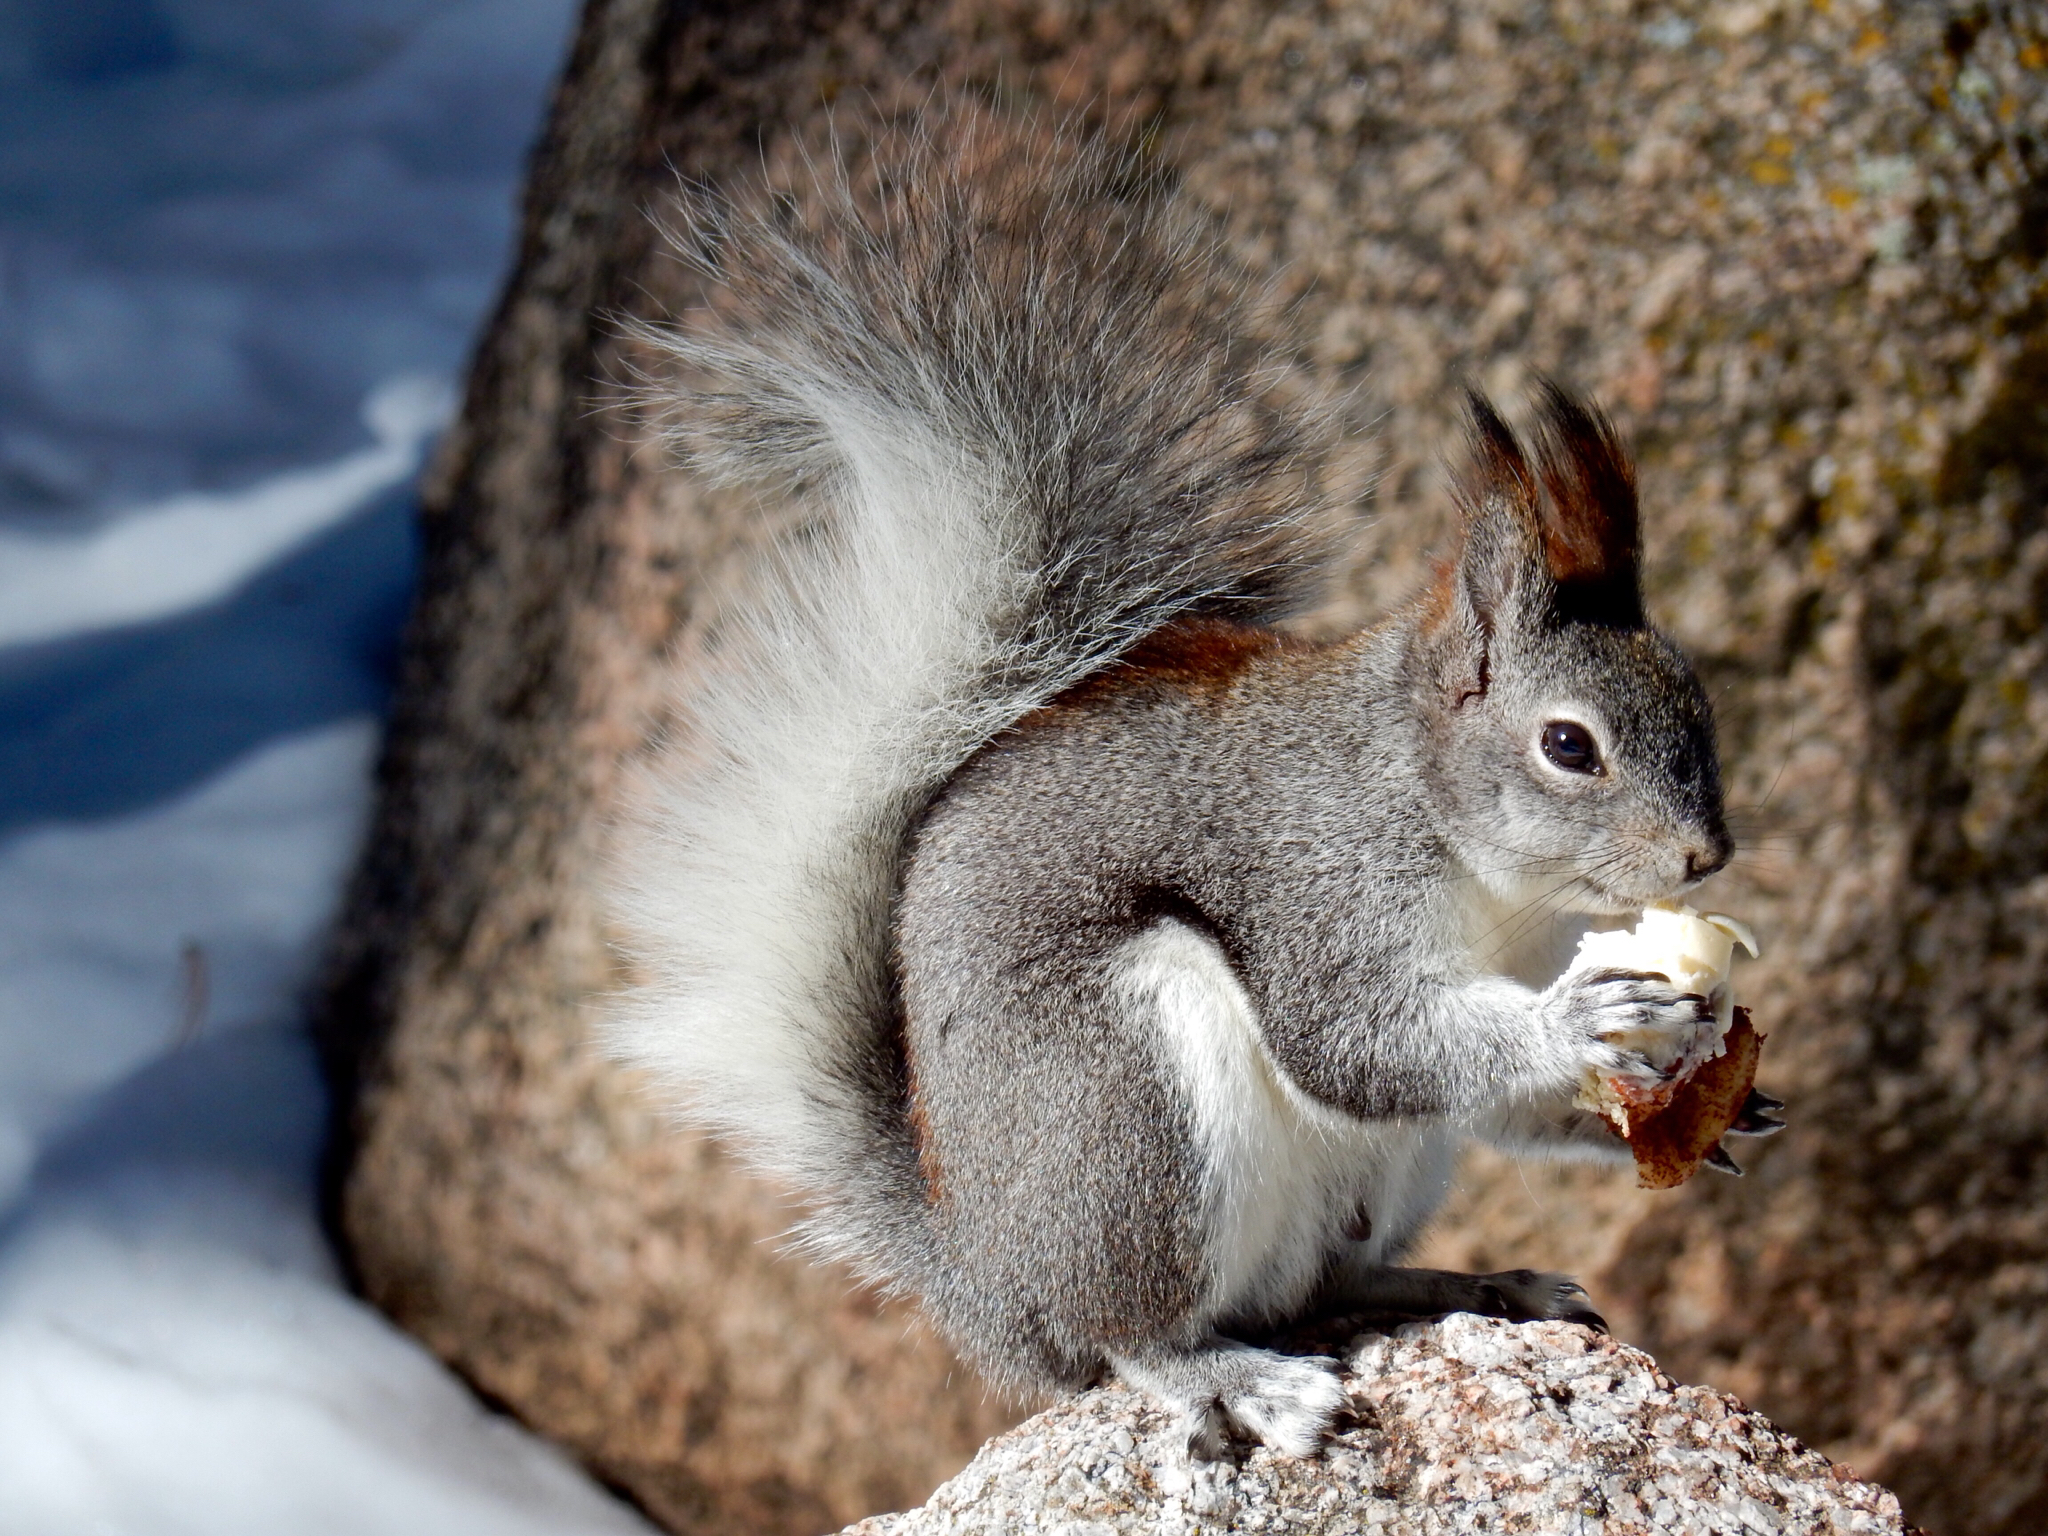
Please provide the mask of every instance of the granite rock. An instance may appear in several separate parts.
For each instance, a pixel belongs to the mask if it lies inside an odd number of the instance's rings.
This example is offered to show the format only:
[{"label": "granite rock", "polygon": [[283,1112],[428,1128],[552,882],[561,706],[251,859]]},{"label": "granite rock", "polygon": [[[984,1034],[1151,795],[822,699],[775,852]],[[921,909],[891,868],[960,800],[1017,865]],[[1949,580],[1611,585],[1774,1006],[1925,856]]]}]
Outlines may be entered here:
[{"label": "granite rock", "polygon": [[1133,1391],[1112,1386],[1075,1397],[996,1438],[917,1510],[863,1520],[843,1536],[998,1536],[1035,1531],[1071,1536],[1192,1536],[1229,1532],[1292,1532],[1304,1536],[1582,1536],[1907,1536],[1897,1497],[1832,1463],[1724,1393],[1675,1384],[1642,1352],[1568,1323],[1515,1324],[1461,1316],[1364,1335],[1345,1349],[1351,1425],[1313,1459],[1291,1459],[1257,1448],[1236,1463],[1190,1464],[1173,1418]]}]

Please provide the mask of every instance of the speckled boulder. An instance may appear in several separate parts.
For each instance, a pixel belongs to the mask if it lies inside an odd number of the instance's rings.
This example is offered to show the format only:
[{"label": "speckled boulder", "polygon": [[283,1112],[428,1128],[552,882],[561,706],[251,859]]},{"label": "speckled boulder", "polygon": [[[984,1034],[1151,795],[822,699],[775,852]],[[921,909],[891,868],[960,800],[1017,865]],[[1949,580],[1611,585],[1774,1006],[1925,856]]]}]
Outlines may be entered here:
[{"label": "speckled boulder", "polygon": [[1486,1270],[1532,1265],[1577,1272],[1609,1320],[1677,1375],[1734,1390],[1804,1438],[1881,1479],[1942,1536],[2036,1536],[2048,1528],[2048,587],[2048,2],[1999,0],[591,0],[531,187],[520,259],[427,500],[425,577],[385,763],[375,837],[340,931],[321,1028],[348,1110],[334,1160],[333,1205],[364,1291],[496,1399],[566,1444],[678,1531],[808,1534],[920,1498],[1010,1418],[910,1317],[778,1252],[788,1205],[698,1141],[589,1045],[590,998],[616,980],[590,881],[618,771],[657,717],[661,658],[705,636],[764,519],[686,482],[607,400],[635,361],[616,321],[688,300],[650,220],[675,179],[777,173],[942,89],[1109,120],[1172,166],[1243,258],[1295,301],[1306,366],[1352,399],[1380,488],[1343,603],[1366,614],[1412,589],[1447,508],[1438,473],[1465,380],[1512,400],[1548,371],[1609,404],[1641,461],[1652,611],[1696,656],[1716,701],[1742,853],[1706,903],[1753,920],[1767,951],[1741,984],[1769,1041],[1760,1081],[1792,1105],[1788,1132],[1745,1154],[1751,1174],[1649,1195],[1625,1172],[1527,1169],[1475,1158],[1427,1261]]},{"label": "speckled boulder", "polygon": [[1083,1394],[997,1438],[917,1511],[864,1520],[844,1536],[1004,1536],[1031,1531],[1076,1536],[1184,1536],[1215,1532],[1291,1532],[1306,1536],[1586,1536],[1906,1536],[1897,1497],[1833,1464],[1732,1398],[1705,1388],[1674,1385],[1642,1352],[1574,1326],[1456,1317],[1363,1336],[1348,1352],[1350,1406],[1357,1422],[1314,1460],[1294,1460],[1255,1450],[1239,1464],[1190,1465],[1170,1417],[1130,1390],[1114,1387]]}]

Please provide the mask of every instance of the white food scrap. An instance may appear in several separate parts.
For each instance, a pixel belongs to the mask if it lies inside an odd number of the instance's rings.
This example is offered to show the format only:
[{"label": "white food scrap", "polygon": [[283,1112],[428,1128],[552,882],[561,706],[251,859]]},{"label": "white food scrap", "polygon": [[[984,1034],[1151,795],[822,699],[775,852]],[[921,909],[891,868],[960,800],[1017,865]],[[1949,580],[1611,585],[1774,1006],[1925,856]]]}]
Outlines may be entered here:
[{"label": "white food scrap", "polygon": [[[1754,958],[1760,951],[1749,925],[1720,914],[1701,914],[1688,906],[1662,905],[1646,908],[1634,930],[1588,933],[1581,940],[1570,972],[1614,969],[1663,975],[1682,991],[1707,996],[1713,1008],[1713,1028],[1673,1052],[1670,1042],[1646,1032],[1626,1031],[1609,1038],[1650,1058],[1658,1067],[1684,1074],[1722,1053],[1721,1042],[1732,1022],[1735,1001],[1731,981],[1734,951],[1738,944]],[[1591,1073],[1577,1098],[1580,1105],[1618,1118],[1612,1091]]]}]

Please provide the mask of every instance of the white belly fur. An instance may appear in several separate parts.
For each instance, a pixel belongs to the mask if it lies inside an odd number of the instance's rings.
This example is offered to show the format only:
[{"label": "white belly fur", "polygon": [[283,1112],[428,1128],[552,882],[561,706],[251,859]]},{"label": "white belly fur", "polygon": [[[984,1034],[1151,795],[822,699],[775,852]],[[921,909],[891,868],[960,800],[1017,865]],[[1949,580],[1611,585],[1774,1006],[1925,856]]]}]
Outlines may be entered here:
[{"label": "white belly fur", "polygon": [[[1177,1082],[1205,1163],[1209,1275],[1208,1310],[1212,1321],[1279,1322],[1304,1306],[1339,1248],[1368,1264],[1394,1263],[1447,1191],[1461,1131],[1445,1121],[1360,1121],[1306,1096],[1278,1069],[1263,1045],[1252,1001],[1216,943],[1182,924],[1166,920],[1129,942],[1122,953],[1121,981],[1130,1005],[1157,1020],[1164,1066]],[[1361,1206],[1371,1219],[1371,1237],[1354,1246],[1341,1233]]]}]

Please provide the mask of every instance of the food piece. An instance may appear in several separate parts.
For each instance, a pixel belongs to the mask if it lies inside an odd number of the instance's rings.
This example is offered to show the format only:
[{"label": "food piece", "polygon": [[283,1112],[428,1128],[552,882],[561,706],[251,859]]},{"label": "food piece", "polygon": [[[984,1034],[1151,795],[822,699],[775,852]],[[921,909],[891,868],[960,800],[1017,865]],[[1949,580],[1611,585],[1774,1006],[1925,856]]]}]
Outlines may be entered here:
[{"label": "food piece", "polygon": [[1643,1188],[1670,1188],[1683,1183],[1705,1161],[1740,1114],[1753,1084],[1763,1038],[1752,1028],[1747,1010],[1734,1005],[1730,975],[1736,943],[1755,956],[1758,947],[1746,924],[1716,914],[1701,915],[1686,907],[1647,908],[1635,930],[1585,935],[1571,970],[1614,969],[1663,975],[1682,990],[1710,998],[1713,1021],[1674,1052],[1656,1036],[1625,1033],[1610,1037],[1618,1045],[1637,1051],[1673,1075],[1654,1085],[1589,1072],[1575,1102],[1600,1114],[1630,1145]]},{"label": "food piece", "polygon": [[1729,984],[1734,947],[1738,942],[1753,957],[1759,954],[1758,944],[1747,924],[1720,914],[1699,914],[1689,907],[1647,907],[1636,929],[1585,934],[1570,969],[1610,968],[1662,974],[1682,991],[1709,996],[1715,1003],[1716,1021],[1724,1034],[1732,1021],[1733,996]]},{"label": "food piece", "polygon": [[1722,1054],[1706,1061],[1688,1076],[1661,1087],[1665,1103],[1630,1110],[1625,1131],[1635,1162],[1640,1187],[1667,1190],[1685,1182],[1711,1153],[1740,1114],[1754,1084],[1763,1038],[1752,1028],[1748,1008],[1736,1006]]}]

